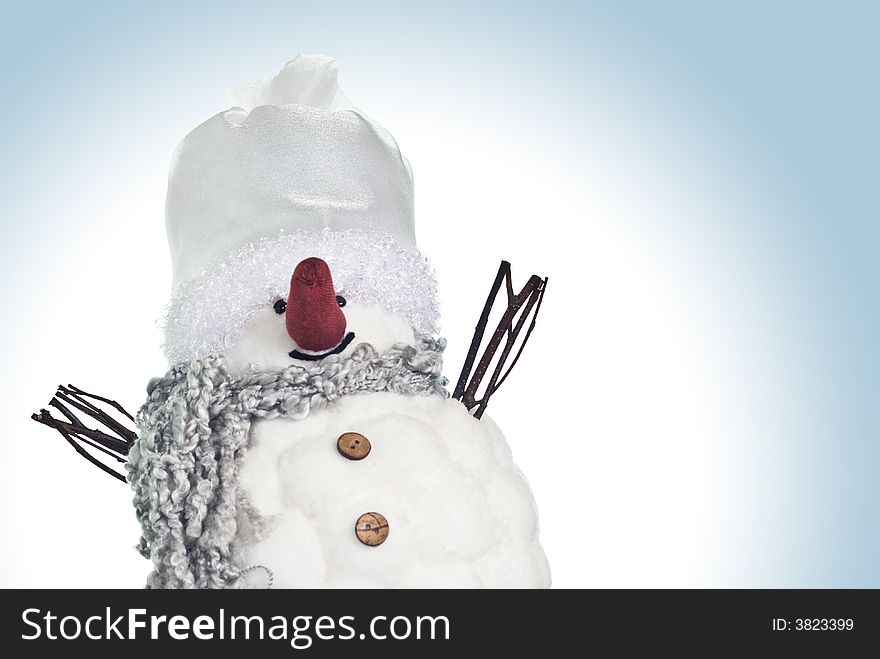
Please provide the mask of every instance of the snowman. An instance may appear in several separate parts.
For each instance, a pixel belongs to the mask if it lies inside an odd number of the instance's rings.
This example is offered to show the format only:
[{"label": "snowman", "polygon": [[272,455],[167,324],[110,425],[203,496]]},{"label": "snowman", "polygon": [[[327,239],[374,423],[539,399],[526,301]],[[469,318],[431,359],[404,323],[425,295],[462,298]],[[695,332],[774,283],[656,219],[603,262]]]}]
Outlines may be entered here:
[{"label": "snowman", "polygon": [[537,512],[527,482],[514,463],[503,434],[488,417],[474,418],[462,403],[449,397],[441,371],[444,341],[437,337],[438,305],[433,271],[415,246],[411,168],[389,133],[351,104],[339,88],[334,60],[319,56],[298,56],[274,78],[234,91],[236,106],[207,120],[184,139],[174,156],[168,184],[166,222],[174,272],[174,289],[165,320],[165,351],[172,366],[166,375],[149,382],[148,399],[138,415],[139,438],[130,451],[126,467],[142,532],[139,550],[154,563],[149,588],[257,587],[549,587],[549,568],[538,539]]}]

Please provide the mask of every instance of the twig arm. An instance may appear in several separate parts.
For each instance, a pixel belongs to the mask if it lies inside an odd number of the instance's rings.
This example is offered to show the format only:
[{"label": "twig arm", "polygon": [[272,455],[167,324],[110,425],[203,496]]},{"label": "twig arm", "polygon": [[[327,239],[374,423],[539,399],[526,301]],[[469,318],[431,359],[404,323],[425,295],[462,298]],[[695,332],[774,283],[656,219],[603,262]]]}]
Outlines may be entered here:
[{"label": "twig arm", "polygon": [[68,425],[57,421],[49,414],[47,410],[41,410],[41,412],[33,414],[31,418],[51,427],[55,428],[74,449],[80,455],[106,473],[123,482],[126,482],[125,477],[121,474],[99,461],[82,448],[67,431],[64,426]]},{"label": "twig arm", "polygon": [[[129,452],[137,437],[137,433],[95,403],[103,403],[133,421],[133,417],[119,403],[108,398],[88,393],[72,385],[60,385],[48,405],[60,411],[66,420],[56,418],[45,408],[32,415],[32,419],[57,431],[85,459],[103,471],[124,482],[126,477],[102,462],[87,451],[81,444],[100,452],[121,463],[125,463]],[[102,428],[90,428],[82,421],[87,417],[101,424]],[[76,412],[84,414],[81,420]]]},{"label": "twig arm", "polygon": [[[452,397],[460,401],[479,419],[482,415],[491,397],[504,382],[519,359],[534,328],[548,280],[532,275],[519,293],[514,294],[510,263],[503,260],[477,325],[468,353]],[[506,286],[507,306],[474,371],[474,365],[488,323],[488,319],[502,285]],[[477,392],[506,334],[506,342],[489,382],[481,399],[476,398]],[[521,345],[506,371],[502,372],[517,339],[530,315],[532,319]]]}]

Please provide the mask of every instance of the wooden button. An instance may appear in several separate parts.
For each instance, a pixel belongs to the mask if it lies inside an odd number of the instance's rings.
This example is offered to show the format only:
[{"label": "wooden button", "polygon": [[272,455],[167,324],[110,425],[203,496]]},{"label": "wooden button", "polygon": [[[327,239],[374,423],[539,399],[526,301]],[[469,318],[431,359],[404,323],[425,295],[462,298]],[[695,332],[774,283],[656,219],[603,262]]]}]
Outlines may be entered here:
[{"label": "wooden button", "polygon": [[358,540],[365,545],[373,547],[380,545],[386,540],[389,534],[389,525],[387,519],[381,514],[374,512],[367,512],[360,516],[356,522],[355,531]]},{"label": "wooden button", "polygon": [[340,454],[346,458],[355,461],[364,459],[371,452],[371,443],[366,437],[359,433],[355,432],[348,432],[341,435],[337,441],[337,448]]}]

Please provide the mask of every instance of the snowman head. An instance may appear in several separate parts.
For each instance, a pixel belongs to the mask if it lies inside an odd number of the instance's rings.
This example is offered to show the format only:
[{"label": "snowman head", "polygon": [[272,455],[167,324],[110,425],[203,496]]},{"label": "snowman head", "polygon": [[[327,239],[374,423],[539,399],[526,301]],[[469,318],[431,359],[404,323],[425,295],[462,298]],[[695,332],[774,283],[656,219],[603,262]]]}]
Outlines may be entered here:
[{"label": "snowman head", "polygon": [[415,246],[412,173],[393,136],[351,104],[338,86],[335,61],[324,56],[297,56],[272,80],[250,84],[236,92],[236,106],[216,115],[191,131],[179,145],[172,162],[166,205],[166,223],[175,283],[164,321],[164,346],[169,362],[177,363],[214,355],[225,355],[232,370],[285,368],[293,364],[305,365],[354,350],[360,343],[370,343],[379,353],[399,342],[412,343],[417,336],[437,334],[438,305],[433,271]]},{"label": "snowman head", "polygon": [[301,261],[293,271],[288,294],[275,299],[270,306],[255,312],[248,328],[226,353],[227,365],[232,373],[242,373],[249,369],[276,370],[293,364],[315,363],[334,355],[348,355],[359,343],[370,343],[380,354],[397,343],[413,344],[415,340],[413,328],[405,318],[393,313],[379,304],[357,299],[357,295],[336,289],[329,265],[319,257],[310,257]]}]

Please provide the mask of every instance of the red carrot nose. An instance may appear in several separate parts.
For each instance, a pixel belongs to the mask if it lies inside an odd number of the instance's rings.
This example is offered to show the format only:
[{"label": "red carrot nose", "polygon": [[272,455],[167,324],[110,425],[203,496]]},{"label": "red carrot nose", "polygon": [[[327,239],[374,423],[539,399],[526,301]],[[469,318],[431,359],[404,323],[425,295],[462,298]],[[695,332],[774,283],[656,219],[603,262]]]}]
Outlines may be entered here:
[{"label": "red carrot nose", "polygon": [[297,265],[292,277],[290,291],[286,307],[286,325],[288,333],[300,348],[311,351],[323,351],[334,347],[341,341],[346,329],[346,319],[336,299],[336,295],[329,267],[325,261],[315,257],[311,257],[304,260]]}]

